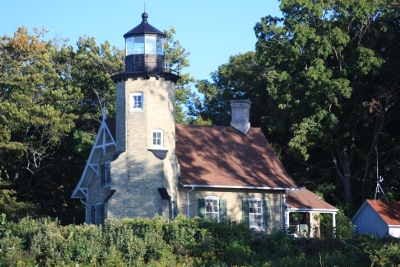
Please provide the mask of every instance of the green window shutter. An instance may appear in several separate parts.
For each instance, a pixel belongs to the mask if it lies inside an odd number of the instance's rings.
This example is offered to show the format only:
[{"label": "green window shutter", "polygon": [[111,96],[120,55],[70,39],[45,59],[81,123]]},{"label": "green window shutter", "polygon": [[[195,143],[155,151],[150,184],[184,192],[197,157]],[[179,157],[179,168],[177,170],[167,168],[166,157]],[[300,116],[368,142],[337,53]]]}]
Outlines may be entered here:
[{"label": "green window shutter", "polygon": [[106,170],[105,176],[106,178],[105,180],[107,184],[110,184],[111,180],[110,164],[110,162],[107,162],[105,166]]},{"label": "green window shutter", "polygon": [[227,221],[227,217],[226,200],[224,199],[220,199],[220,211],[219,209],[220,215],[220,222],[225,222]]},{"label": "green window shutter", "polygon": [[174,207],[174,217],[175,219],[178,214],[178,207],[176,199],[173,203]]},{"label": "green window shutter", "polygon": [[249,227],[249,201],[247,200],[242,200],[242,219],[244,224],[248,227]]},{"label": "green window shutter", "polygon": [[103,203],[99,205],[98,204],[97,209],[98,223],[102,225],[104,224],[105,218],[105,204]]},{"label": "green window shutter", "polygon": [[263,213],[264,221],[264,229],[270,229],[270,205],[269,200],[264,200],[263,211],[264,215]]},{"label": "green window shutter", "polygon": [[105,164],[101,164],[100,167],[100,173],[101,171],[100,180],[101,186],[104,186],[105,184]]},{"label": "green window shutter", "polygon": [[91,223],[94,224],[95,224],[96,209],[96,207],[97,206],[93,205],[91,211]]},{"label": "green window shutter", "polygon": [[200,218],[205,218],[205,199],[198,199],[198,214]]}]

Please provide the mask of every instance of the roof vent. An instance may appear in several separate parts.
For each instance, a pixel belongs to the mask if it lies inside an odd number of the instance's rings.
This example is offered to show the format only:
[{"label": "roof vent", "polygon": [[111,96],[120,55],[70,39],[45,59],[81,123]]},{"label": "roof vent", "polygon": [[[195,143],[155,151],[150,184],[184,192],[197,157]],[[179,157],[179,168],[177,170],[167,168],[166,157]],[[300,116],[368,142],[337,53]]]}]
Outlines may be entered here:
[{"label": "roof vent", "polygon": [[231,110],[232,118],[230,125],[241,132],[245,134],[247,134],[250,127],[249,117],[249,113],[250,105],[251,104],[250,100],[231,100],[230,102],[231,106]]}]

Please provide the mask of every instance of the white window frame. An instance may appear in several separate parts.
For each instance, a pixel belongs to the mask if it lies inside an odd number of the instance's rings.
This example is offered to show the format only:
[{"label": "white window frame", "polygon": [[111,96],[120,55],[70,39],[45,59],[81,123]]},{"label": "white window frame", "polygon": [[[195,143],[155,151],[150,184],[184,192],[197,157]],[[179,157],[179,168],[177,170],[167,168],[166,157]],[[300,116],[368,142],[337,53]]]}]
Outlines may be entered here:
[{"label": "white window frame", "polygon": [[215,196],[208,196],[204,198],[205,200],[205,218],[209,218],[216,219],[218,223],[219,221],[220,223],[220,198]]},{"label": "white window frame", "polygon": [[[263,230],[264,228],[264,200],[260,198],[251,198],[247,201],[249,201],[249,228],[252,229]],[[259,204],[259,206],[254,206],[255,203]]]},{"label": "white window frame", "polygon": [[[130,93],[130,111],[141,111],[143,110],[144,100],[143,92],[132,92],[134,93]],[[141,101],[136,100],[136,97],[141,97]],[[136,106],[136,102],[140,103],[139,107]]]},{"label": "white window frame", "polygon": [[[159,149],[164,148],[164,144],[163,140],[164,140],[163,130],[157,129],[151,131],[151,147],[155,149]],[[156,139],[157,140],[160,139],[160,144],[155,143]],[[154,134],[159,134],[161,135],[158,139],[157,135],[155,138]]]}]

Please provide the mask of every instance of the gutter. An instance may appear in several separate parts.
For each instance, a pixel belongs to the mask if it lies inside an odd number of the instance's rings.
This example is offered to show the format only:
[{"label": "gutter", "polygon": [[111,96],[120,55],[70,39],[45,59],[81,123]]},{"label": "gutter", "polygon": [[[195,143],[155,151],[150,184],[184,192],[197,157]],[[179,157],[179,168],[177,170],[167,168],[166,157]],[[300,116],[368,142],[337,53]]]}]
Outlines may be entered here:
[{"label": "gutter", "polygon": [[200,188],[214,188],[233,189],[252,189],[271,190],[276,190],[280,191],[287,190],[291,191],[292,190],[300,190],[300,188],[292,188],[274,187],[270,187],[252,186],[234,186],[216,185],[185,185],[181,183],[183,187]]},{"label": "gutter", "polygon": [[289,227],[289,217],[288,219],[290,209],[286,202],[287,198],[291,193],[292,190],[291,189],[287,190],[289,191],[287,195],[285,195],[284,199],[283,204],[286,208],[285,207],[284,223],[284,230],[287,231],[288,231]]},{"label": "gutter", "polygon": [[293,212],[312,212],[329,213],[337,213],[338,211],[338,209],[315,209],[299,208],[291,208],[290,211]]}]

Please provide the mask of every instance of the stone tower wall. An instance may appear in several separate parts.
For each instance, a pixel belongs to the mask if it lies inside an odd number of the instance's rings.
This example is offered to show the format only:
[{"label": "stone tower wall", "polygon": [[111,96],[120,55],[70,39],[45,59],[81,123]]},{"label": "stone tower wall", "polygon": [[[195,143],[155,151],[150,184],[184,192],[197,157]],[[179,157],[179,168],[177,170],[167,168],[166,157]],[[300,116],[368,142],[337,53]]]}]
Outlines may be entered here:
[{"label": "stone tower wall", "polygon": [[[115,193],[108,203],[108,218],[141,217],[153,217],[157,214],[169,217],[169,205],[161,199],[158,188],[166,188],[169,194],[176,195],[177,187],[177,162],[175,154],[174,92],[175,84],[162,78],[151,77],[147,79],[140,78],[117,82],[117,113],[116,117],[117,131],[117,153],[118,157],[111,162],[111,189],[116,189]],[[152,130],[163,130],[164,149],[168,150],[165,159],[158,159],[152,151]],[[130,110],[131,100],[131,93],[143,93],[143,110]]]}]

